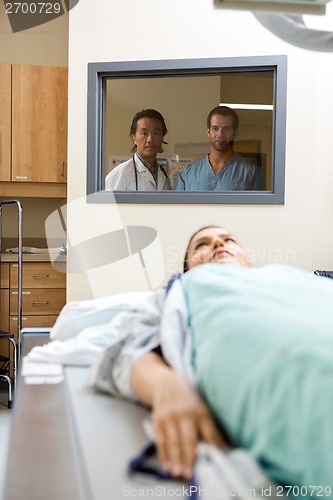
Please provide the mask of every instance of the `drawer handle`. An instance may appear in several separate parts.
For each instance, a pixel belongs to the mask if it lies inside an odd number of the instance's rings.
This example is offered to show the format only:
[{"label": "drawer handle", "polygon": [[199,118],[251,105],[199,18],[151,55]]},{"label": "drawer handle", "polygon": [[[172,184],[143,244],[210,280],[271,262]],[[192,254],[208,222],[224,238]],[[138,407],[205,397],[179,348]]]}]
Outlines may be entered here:
[{"label": "drawer handle", "polygon": [[47,274],[34,274],[33,277],[34,278],[40,279],[45,278],[49,278],[49,275]]},{"label": "drawer handle", "polygon": [[35,301],[34,300],[33,305],[47,305],[48,303],[48,301]]},{"label": "drawer handle", "polygon": [[[22,295],[30,295],[31,292],[29,291],[22,291]],[[18,295],[18,291],[12,291],[11,294],[14,295]]]}]

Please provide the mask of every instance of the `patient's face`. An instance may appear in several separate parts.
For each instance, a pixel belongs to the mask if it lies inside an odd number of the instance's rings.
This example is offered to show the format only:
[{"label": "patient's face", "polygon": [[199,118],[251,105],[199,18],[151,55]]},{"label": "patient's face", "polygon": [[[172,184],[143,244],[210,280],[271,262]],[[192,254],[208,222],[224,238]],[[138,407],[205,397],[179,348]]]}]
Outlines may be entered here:
[{"label": "patient's face", "polygon": [[244,250],[236,238],[225,230],[224,228],[216,227],[211,227],[199,231],[192,239],[188,248],[187,258],[188,270],[198,265],[210,262],[213,263],[231,263],[240,265],[244,267],[250,267]]}]

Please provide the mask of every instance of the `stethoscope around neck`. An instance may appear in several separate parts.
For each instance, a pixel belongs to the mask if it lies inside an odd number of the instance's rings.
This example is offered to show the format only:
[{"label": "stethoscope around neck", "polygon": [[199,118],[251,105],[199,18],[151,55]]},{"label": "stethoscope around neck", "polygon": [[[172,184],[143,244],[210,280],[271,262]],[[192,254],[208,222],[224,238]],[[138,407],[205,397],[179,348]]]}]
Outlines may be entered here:
[{"label": "stethoscope around neck", "polygon": [[[138,174],[136,166],[135,153],[132,158],[133,162],[134,173],[135,179],[135,190],[138,191]],[[167,174],[163,166],[159,165],[158,165],[160,169],[161,169],[164,174],[166,178],[168,178]]]}]

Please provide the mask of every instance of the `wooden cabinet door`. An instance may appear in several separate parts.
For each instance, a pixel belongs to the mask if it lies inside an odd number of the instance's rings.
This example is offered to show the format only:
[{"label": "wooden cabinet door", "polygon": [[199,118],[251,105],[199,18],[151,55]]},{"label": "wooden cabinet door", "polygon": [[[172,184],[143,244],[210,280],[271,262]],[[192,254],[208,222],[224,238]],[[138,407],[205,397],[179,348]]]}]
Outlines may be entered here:
[{"label": "wooden cabinet door", "polygon": [[11,64],[0,64],[0,181],[11,181]]},{"label": "wooden cabinet door", "polygon": [[12,181],[25,182],[47,182],[66,183],[67,147],[67,68],[57,67],[21,65],[12,65]]}]

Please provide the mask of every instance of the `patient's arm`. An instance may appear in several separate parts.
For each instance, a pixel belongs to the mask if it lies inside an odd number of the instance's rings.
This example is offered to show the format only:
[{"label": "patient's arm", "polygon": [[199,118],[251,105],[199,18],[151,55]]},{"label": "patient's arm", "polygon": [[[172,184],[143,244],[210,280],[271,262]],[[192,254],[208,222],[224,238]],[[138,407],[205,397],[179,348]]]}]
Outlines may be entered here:
[{"label": "patient's arm", "polygon": [[132,387],[134,392],[139,400],[152,408],[153,429],[158,450],[159,458],[164,468],[168,470],[175,476],[190,478],[198,440],[201,439],[209,443],[220,445],[223,440],[220,432],[206,405],[198,394],[195,388],[181,375],[169,367],[157,353],[149,352],[141,357],[134,366],[132,372]]}]

